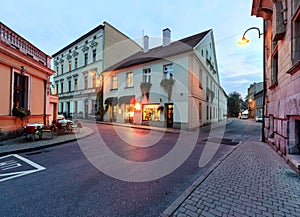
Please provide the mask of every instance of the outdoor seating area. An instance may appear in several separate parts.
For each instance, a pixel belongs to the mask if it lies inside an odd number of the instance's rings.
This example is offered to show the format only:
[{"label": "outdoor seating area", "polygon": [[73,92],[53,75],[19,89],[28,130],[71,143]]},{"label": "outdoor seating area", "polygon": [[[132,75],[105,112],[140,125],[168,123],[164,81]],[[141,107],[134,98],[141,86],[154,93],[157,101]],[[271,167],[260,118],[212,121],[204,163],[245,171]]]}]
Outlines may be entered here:
[{"label": "outdoor seating area", "polygon": [[27,140],[29,139],[34,142],[38,137],[39,140],[46,139],[53,139],[55,135],[56,136],[67,134],[71,134],[80,133],[80,128],[82,128],[82,124],[81,122],[77,120],[74,121],[70,120],[63,119],[59,120],[53,120],[51,125],[45,125],[38,123],[28,123],[23,127],[22,140],[23,142],[25,138]]}]

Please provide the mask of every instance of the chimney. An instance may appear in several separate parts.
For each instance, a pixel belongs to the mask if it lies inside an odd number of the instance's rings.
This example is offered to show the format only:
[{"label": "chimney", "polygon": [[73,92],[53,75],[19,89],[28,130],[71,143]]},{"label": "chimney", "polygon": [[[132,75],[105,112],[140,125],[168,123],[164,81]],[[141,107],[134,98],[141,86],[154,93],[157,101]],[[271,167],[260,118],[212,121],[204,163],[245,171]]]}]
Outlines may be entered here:
[{"label": "chimney", "polygon": [[169,28],[167,28],[163,30],[163,46],[168,46],[170,44],[171,40],[170,35],[171,37],[171,32]]},{"label": "chimney", "polygon": [[149,38],[146,34],[144,37],[144,53],[148,52],[149,48]]}]

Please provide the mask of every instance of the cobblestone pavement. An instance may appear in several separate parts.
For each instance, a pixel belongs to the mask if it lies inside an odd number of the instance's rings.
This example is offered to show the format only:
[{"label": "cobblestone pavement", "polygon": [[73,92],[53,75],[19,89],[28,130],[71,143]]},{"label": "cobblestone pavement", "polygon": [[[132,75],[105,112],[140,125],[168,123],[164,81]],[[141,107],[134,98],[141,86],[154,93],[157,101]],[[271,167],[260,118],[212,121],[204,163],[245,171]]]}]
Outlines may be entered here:
[{"label": "cobblestone pavement", "polygon": [[172,215],[173,216],[245,216],[300,216],[300,178],[297,173],[290,169],[286,162],[267,145],[261,142],[245,142],[234,151],[191,193]]}]

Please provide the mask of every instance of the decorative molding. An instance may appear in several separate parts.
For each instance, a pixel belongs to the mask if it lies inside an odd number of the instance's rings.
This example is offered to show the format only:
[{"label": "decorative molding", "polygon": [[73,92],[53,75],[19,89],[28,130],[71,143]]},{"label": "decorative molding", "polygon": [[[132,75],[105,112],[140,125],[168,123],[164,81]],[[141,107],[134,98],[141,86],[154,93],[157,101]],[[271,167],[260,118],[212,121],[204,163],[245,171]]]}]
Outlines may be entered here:
[{"label": "decorative molding", "polygon": [[73,57],[75,57],[79,54],[78,53],[77,51],[73,51],[73,55],[72,53]]},{"label": "decorative molding", "polygon": [[69,60],[72,58],[72,55],[68,54],[66,58]]},{"label": "decorative molding", "polygon": [[86,45],[84,45],[82,49],[83,53],[84,52],[88,51],[89,47]]},{"label": "decorative molding", "polygon": [[61,64],[64,63],[64,59],[60,59],[60,62]]},{"label": "decorative molding", "polygon": [[54,61],[55,66],[56,66],[60,63],[58,61]]},{"label": "decorative molding", "polygon": [[98,45],[98,43],[97,42],[93,40],[94,41],[91,41],[90,47],[92,48]]}]

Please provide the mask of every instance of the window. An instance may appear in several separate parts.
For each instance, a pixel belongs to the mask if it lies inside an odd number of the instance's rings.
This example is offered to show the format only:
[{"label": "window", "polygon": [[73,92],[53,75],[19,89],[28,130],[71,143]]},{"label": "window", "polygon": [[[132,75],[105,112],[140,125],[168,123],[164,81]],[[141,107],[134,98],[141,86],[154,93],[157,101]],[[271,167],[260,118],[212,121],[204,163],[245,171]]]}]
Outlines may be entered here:
[{"label": "window", "polygon": [[58,92],[59,86],[57,82],[56,87],[56,94],[58,94]]},{"label": "window", "polygon": [[71,80],[69,80],[68,83],[68,91],[71,92]]},{"label": "window", "polygon": [[75,67],[74,65],[75,69],[77,69],[78,65],[78,58],[75,58]]},{"label": "window", "polygon": [[64,72],[63,68],[63,64],[61,64],[61,74],[65,73]]},{"label": "window", "polygon": [[272,63],[271,74],[271,85],[273,85],[277,84],[278,80],[278,47],[276,46],[273,52],[272,56],[271,65]]},{"label": "window", "polygon": [[133,74],[134,73],[130,72],[126,74],[126,81],[127,87],[133,87]]},{"label": "window", "polygon": [[142,117],[144,121],[160,121],[160,109],[158,109],[160,105],[158,104],[145,104],[143,107],[143,115]]},{"label": "window", "polygon": [[75,88],[73,89],[77,90],[78,88],[78,81],[76,77],[74,80],[74,86]]},{"label": "window", "polygon": [[27,109],[28,109],[28,77],[26,76],[24,76],[18,73],[14,73],[14,88],[13,99],[14,107],[21,107]]},{"label": "window", "polygon": [[299,14],[300,8],[300,1],[298,0],[294,2],[293,8],[294,12],[294,16],[292,20],[292,43],[291,47],[292,51],[292,61],[293,65],[297,63],[300,59],[300,45],[299,47],[300,41],[300,12]]},{"label": "window", "polygon": [[143,82],[147,83],[151,83],[151,68],[145,68],[147,69],[143,69]]},{"label": "window", "polygon": [[112,89],[117,89],[118,87],[118,83],[117,76],[115,75],[113,76],[112,77],[112,81],[111,85]]},{"label": "window", "polygon": [[84,79],[84,88],[87,89],[88,87],[88,76],[85,76]]},{"label": "window", "polygon": [[88,63],[88,53],[85,53],[84,58],[84,64],[87,65]]},{"label": "window", "polygon": [[167,65],[164,65],[163,68],[164,75],[164,79],[169,79],[173,78],[173,65],[171,64]]},{"label": "window", "polygon": [[68,71],[70,72],[71,71],[71,67],[72,63],[70,60],[68,63]]},{"label": "window", "polygon": [[97,61],[96,60],[96,49],[94,49],[93,52],[93,62]]},{"label": "window", "polygon": [[199,116],[199,121],[203,120],[202,119],[202,105],[203,104],[199,103],[199,112],[198,110]]},{"label": "window", "polygon": [[74,101],[74,113],[77,113],[78,109],[78,102],[76,101]]},{"label": "window", "polygon": [[63,93],[63,82],[61,82],[61,93]]},{"label": "window", "polygon": [[64,111],[63,112],[64,107],[63,109],[64,105],[63,107],[64,103],[62,102],[61,101],[60,112],[62,115]]},{"label": "window", "polygon": [[56,70],[57,76],[59,72],[59,67],[57,65]]},{"label": "window", "polygon": [[93,77],[93,87],[96,87],[96,74],[94,74]]}]

